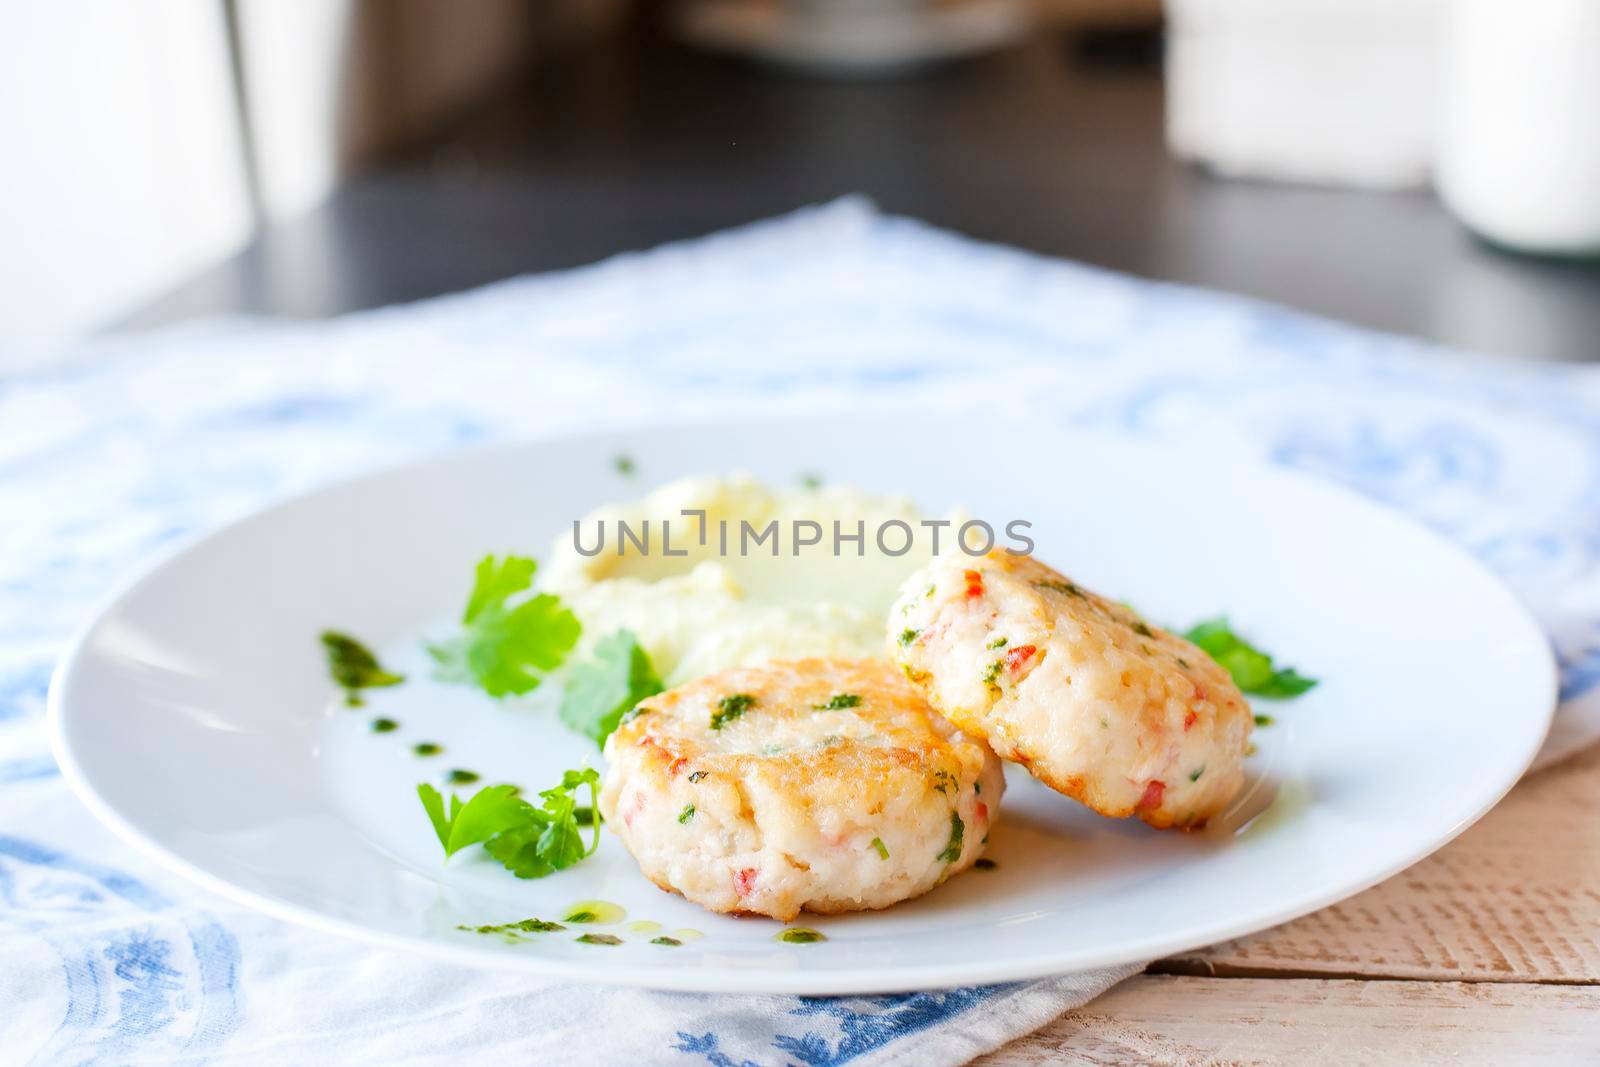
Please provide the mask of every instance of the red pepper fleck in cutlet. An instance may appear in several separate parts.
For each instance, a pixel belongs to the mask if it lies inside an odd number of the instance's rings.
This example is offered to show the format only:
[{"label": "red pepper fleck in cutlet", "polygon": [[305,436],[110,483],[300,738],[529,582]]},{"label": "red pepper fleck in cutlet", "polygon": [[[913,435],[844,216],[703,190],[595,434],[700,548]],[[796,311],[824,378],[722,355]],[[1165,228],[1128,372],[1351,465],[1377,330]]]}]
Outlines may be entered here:
[{"label": "red pepper fleck in cutlet", "polygon": [[966,582],[966,596],[970,598],[981,597],[984,593],[984,587],[982,575],[974,570],[966,570],[963,575]]},{"label": "red pepper fleck in cutlet", "polygon": [[1010,672],[1015,673],[1037,652],[1036,646],[1030,644],[1013,647],[1004,654],[1005,666]]}]

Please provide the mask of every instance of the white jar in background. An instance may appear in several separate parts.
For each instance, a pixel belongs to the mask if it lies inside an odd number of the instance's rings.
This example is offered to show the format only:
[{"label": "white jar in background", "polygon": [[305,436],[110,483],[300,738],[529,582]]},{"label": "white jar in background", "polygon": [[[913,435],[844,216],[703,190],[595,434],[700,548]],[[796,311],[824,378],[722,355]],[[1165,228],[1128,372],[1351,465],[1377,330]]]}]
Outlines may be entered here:
[{"label": "white jar in background", "polygon": [[1600,253],[1600,0],[1455,0],[1449,6],[1443,57],[1443,97],[1436,179],[1441,197],[1467,227],[1490,241],[1524,251],[1572,255]]},{"label": "white jar in background", "polygon": [[1404,188],[1425,185],[1433,158],[1440,11],[1451,0],[1167,0],[1167,140],[1173,154],[1227,176],[1372,188]]}]

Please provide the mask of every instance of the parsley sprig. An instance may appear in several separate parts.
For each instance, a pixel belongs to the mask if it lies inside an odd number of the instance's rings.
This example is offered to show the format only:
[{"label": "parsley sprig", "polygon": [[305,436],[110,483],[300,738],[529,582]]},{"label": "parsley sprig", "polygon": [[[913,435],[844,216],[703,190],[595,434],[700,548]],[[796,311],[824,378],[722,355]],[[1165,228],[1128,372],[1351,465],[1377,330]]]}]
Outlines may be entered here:
[{"label": "parsley sprig", "polygon": [[574,665],[568,674],[559,709],[560,717],[568,727],[591,738],[602,747],[627,713],[645,699],[662,691],[663,685],[648,656],[631,631],[623,629],[609,635],[598,642],[589,658]]},{"label": "parsley sprig", "polygon": [[533,559],[508,555],[501,561],[491,554],[478,563],[474,586],[462,617],[463,633],[445,642],[427,646],[438,667],[437,675],[443,681],[476,683],[493,697],[527,693],[539,685],[543,674],[560,665],[577,641],[581,628],[578,619],[553,594],[536,594],[512,603],[512,599],[530,588],[537,565]]},{"label": "parsley sprig", "polygon": [[1301,675],[1292,668],[1276,668],[1271,656],[1255,647],[1235,633],[1226,617],[1218,617],[1197,624],[1184,635],[1229,672],[1235,682],[1244,693],[1263,697],[1285,699],[1297,697],[1317,685],[1317,680]]},{"label": "parsley sprig", "polygon": [[540,878],[575,864],[598,849],[600,830],[598,820],[593,820],[593,839],[585,846],[576,815],[575,792],[585,784],[589,787],[591,808],[597,800],[598,772],[592,768],[566,771],[559,784],[538,794],[544,803],[537,808],[519,796],[515,785],[485,786],[464,803],[452,793],[447,810],[442,794],[426,782],[418,785],[417,793],[447,857],[474,844],[482,844],[490,855],[520,878]]}]

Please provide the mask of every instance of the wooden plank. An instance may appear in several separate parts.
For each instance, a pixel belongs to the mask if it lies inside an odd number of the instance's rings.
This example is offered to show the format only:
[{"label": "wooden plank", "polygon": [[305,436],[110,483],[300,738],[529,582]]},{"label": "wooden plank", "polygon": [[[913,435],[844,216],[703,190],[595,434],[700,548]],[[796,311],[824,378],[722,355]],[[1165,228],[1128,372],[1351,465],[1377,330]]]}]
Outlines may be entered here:
[{"label": "wooden plank", "polygon": [[1235,979],[1140,975],[1036,1032],[976,1061],[986,1067],[1024,1067],[1047,1063],[1255,1064],[1316,1063],[1321,1067],[1346,1063],[1579,1064],[1600,1062],[1600,987],[1548,985],[1299,979]]},{"label": "wooden plank", "polygon": [[1600,750],[1593,750],[1528,778],[1488,815],[1449,846],[1400,875],[1348,901],[1262,933],[1156,963],[1153,972],[1229,976],[1330,976],[1521,982],[1600,983],[1600,799]]}]

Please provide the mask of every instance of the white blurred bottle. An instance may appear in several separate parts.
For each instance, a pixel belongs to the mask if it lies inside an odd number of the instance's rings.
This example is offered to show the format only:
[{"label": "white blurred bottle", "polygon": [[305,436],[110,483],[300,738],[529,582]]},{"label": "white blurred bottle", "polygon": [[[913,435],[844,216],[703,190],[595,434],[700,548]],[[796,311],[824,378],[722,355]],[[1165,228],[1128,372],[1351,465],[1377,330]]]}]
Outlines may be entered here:
[{"label": "white blurred bottle", "polygon": [[1471,230],[1493,242],[1523,251],[1567,255],[1600,254],[1600,0],[1456,0],[1449,4],[1443,62],[1444,85],[1436,179],[1442,199]]},{"label": "white blurred bottle", "polygon": [[1375,188],[1402,188],[1425,185],[1433,157],[1440,11],[1450,0],[1168,0],[1167,139],[1173,154],[1227,176]]}]

